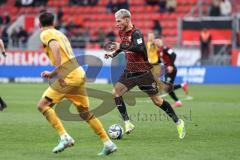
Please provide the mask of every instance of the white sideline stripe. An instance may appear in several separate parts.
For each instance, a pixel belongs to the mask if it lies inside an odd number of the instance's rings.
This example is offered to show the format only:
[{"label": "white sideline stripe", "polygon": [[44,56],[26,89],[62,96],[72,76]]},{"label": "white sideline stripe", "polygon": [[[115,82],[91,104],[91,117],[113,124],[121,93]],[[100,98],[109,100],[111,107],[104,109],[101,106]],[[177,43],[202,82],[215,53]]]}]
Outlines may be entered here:
[{"label": "white sideline stripe", "polygon": [[[190,101],[194,99],[192,96],[187,96],[185,97],[181,96],[177,96],[179,97],[181,101]],[[145,100],[139,100],[138,98],[137,102],[147,103],[151,103],[153,102],[149,99]],[[161,95],[161,97],[162,97],[162,96]],[[182,98],[181,99],[181,97],[182,97]]]},{"label": "white sideline stripe", "polygon": [[9,79],[7,78],[0,78],[0,83],[9,83]]},{"label": "white sideline stripe", "polygon": [[107,84],[108,83],[108,79],[103,78],[99,78],[95,80],[94,84]]},{"label": "white sideline stripe", "polygon": [[[45,82],[43,78],[33,77],[16,77],[14,78],[13,79],[13,83],[41,83]],[[88,82],[88,84],[108,84],[108,79],[104,78],[99,78],[97,79],[93,82]],[[0,78],[0,83],[8,83],[10,82],[10,78],[5,77],[1,77],[3,78]]]},{"label": "white sideline stripe", "polygon": [[30,82],[39,83],[43,83],[44,81],[44,79],[42,78],[36,78],[22,77],[18,78],[18,77],[13,80],[18,83],[19,82],[24,82],[22,83]]}]

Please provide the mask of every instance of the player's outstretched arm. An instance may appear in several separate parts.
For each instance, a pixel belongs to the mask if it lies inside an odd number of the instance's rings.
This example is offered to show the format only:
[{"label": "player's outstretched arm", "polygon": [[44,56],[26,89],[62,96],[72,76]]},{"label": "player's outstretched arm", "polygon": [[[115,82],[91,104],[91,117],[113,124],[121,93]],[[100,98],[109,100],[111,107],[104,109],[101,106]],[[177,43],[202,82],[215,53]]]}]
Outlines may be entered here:
[{"label": "player's outstretched arm", "polygon": [[111,52],[105,54],[104,57],[105,59],[112,58],[113,58],[118,55],[121,51],[122,50],[119,50]]},{"label": "player's outstretched arm", "polygon": [[122,50],[120,50],[120,44],[117,42],[109,42],[105,44],[104,48],[105,52],[106,50],[107,52],[104,56],[105,59],[112,58],[113,58],[119,54]]}]

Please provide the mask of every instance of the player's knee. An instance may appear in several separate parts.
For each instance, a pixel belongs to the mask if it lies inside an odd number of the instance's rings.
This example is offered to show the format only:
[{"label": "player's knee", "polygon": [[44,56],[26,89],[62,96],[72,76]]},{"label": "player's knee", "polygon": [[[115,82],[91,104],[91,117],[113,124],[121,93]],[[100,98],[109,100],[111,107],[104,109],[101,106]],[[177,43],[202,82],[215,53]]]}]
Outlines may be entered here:
[{"label": "player's knee", "polygon": [[37,108],[41,113],[42,109],[43,111],[45,106],[41,101],[39,101],[37,105]]},{"label": "player's knee", "polygon": [[161,106],[163,102],[163,99],[159,97],[153,97],[151,98],[153,102],[156,106]]},{"label": "player's knee", "polygon": [[79,116],[83,119],[81,120],[88,121],[94,117],[94,116],[88,109],[88,108],[79,107],[78,109],[79,113]]},{"label": "player's knee", "polygon": [[112,95],[115,97],[119,97],[119,95],[120,95],[118,90],[117,89],[113,89],[112,91]]},{"label": "player's knee", "polygon": [[43,111],[45,107],[50,106],[51,106],[51,103],[44,99],[42,99],[38,102],[37,107],[37,108],[41,113],[42,109]]}]

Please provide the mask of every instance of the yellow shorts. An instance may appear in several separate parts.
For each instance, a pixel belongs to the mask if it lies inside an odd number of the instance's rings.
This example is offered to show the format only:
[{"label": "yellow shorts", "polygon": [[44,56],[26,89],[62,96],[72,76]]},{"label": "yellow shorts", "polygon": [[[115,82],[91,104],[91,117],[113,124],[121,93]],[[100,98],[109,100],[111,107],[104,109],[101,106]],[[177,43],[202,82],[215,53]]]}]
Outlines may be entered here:
[{"label": "yellow shorts", "polygon": [[73,85],[67,85],[63,87],[60,87],[58,83],[53,84],[49,87],[47,89],[43,94],[42,96],[44,99],[44,97],[50,100],[51,100],[52,103],[55,104],[59,103],[63,98],[65,98],[69,100],[73,103],[78,107],[89,107],[89,100],[87,94],[87,92],[85,86],[85,79],[83,79],[81,83],[77,86],[76,83],[73,87]]}]

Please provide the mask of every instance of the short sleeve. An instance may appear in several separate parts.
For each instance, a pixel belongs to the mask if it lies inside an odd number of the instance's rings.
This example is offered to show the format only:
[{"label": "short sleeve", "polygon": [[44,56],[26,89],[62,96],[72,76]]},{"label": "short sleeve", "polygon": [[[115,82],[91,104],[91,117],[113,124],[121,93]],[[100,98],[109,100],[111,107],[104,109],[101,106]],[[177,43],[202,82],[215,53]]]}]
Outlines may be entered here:
[{"label": "short sleeve", "polygon": [[48,46],[48,45],[50,41],[55,39],[53,34],[51,32],[47,31],[43,31],[40,35],[41,42],[45,45]]}]

